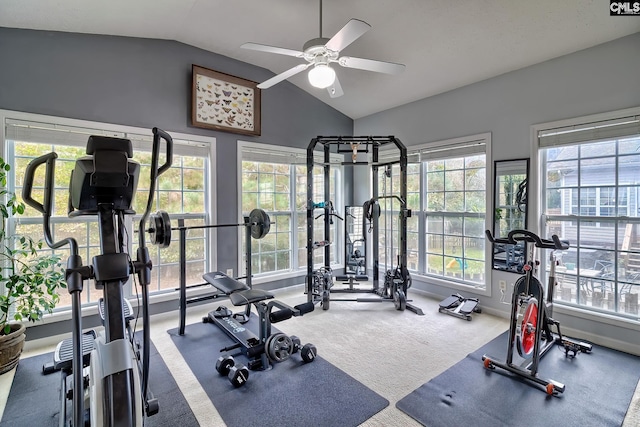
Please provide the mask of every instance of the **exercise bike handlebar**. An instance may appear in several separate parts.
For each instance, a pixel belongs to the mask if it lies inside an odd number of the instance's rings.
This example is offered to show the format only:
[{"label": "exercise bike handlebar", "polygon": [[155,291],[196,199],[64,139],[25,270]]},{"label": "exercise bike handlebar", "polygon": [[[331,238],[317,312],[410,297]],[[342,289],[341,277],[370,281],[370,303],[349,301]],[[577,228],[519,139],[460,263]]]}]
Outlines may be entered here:
[{"label": "exercise bike handlebar", "polygon": [[[43,223],[45,241],[50,248],[55,249],[62,247],[66,244],[70,244],[70,250],[72,255],[77,255],[78,252],[76,239],[69,237],[57,242],[53,241],[50,223],[50,219],[53,208],[52,203],[53,199],[52,194],[54,186],[55,168],[55,162],[58,155],[54,152],[50,152],[32,160],[28,165],[25,172],[24,181],[22,192],[22,197],[25,203],[35,209],[42,214],[44,218]],[[36,169],[43,164],[46,164],[43,203],[36,201],[32,195],[33,185]]]},{"label": "exercise bike handlebar", "polygon": [[569,243],[565,241],[561,241],[557,235],[553,235],[551,240],[541,238],[536,234],[527,230],[517,229],[509,232],[508,236],[505,238],[495,238],[492,234],[490,230],[485,230],[488,240],[493,243],[510,244],[515,245],[522,241],[533,243],[538,247],[546,249],[563,250],[569,249]]}]

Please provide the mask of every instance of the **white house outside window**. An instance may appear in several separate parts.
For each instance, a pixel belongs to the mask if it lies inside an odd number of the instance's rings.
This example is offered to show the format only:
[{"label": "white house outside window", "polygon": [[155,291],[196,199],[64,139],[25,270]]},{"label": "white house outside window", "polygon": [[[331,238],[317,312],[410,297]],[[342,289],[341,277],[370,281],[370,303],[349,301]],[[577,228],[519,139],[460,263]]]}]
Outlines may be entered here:
[{"label": "white house outside window", "polygon": [[542,207],[544,235],[556,234],[570,242],[571,248],[562,255],[563,265],[559,266],[557,303],[578,306],[584,309],[638,319],[638,295],[640,291],[640,171],[640,113],[637,109],[536,126],[542,172],[541,186],[543,197]]}]

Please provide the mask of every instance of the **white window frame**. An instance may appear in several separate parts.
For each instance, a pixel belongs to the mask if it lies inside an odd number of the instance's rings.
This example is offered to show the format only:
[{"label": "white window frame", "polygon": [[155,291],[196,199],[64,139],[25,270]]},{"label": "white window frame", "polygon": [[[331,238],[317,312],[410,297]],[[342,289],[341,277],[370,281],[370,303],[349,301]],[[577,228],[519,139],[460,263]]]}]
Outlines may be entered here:
[{"label": "white window frame", "polygon": [[[408,163],[420,163],[421,176],[420,183],[420,205],[419,209],[412,210],[412,216],[418,216],[419,248],[416,249],[420,253],[418,271],[411,271],[412,277],[427,283],[443,287],[472,293],[485,296],[491,296],[491,245],[485,242],[484,248],[485,266],[484,271],[485,283],[484,287],[479,287],[459,281],[425,273],[427,266],[425,250],[426,246],[426,233],[425,214],[426,210],[425,183],[425,160],[428,160],[429,153],[439,152],[446,153],[456,150],[460,153],[465,153],[465,148],[477,144],[484,144],[485,164],[485,190],[486,194],[485,209],[485,229],[491,229],[493,191],[493,171],[490,166],[492,157],[492,136],[490,132],[414,145],[407,148]],[[408,253],[416,248],[407,248]]]},{"label": "white window frame", "polygon": [[[543,123],[535,124],[530,127],[530,141],[532,165],[529,182],[531,189],[530,194],[537,198],[527,207],[531,210],[531,218],[537,218],[539,221],[531,221],[529,226],[532,231],[538,234],[545,229],[545,223],[546,219],[543,214],[543,209],[545,205],[542,180],[545,179],[543,172],[544,168],[541,157],[542,148],[539,137],[540,133],[565,128],[569,130],[582,127],[593,123],[615,121],[622,123],[628,123],[628,117],[640,116],[640,106],[626,109]],[[567,314],[588,320],[593,320],[613,326],[637,329],[637,320],[619,316],[614,312],[603,312],[591,310],[585,307],[573,305],[564,305],[559,303],[554,305],[554,310],[561,314]],[[607,139],[608,129],[604,128],[600,129],[602,139]],[[541,271],[545,270],[545,262],[543,258]],[[563,134],[559,134],[557,138],[562,138]]]},{"label": "white window frame", "polygon": [[[243,152],[251,152],[264,153],[267,157],[269,152],[278,157],[290,157],[292,183],[291,194],[291,266],[289,271],[281,271],[259,274],[255,274],[252,283],[257,284],[278,280],[302,276],[306,274],[306,266],[299,267],[297,260],[297,252],[299,248],[295,234],[298,215],[295,204],[296,199],[295,176],[295,166],[304,165],[306,171],[306,159],[307,153],[306,149],[281,146],[276,145],[238,140],[237,145],[237,168],[238,220],[242,222],[242,172]],[[334,206],[341,215],[344,204],[343,190],[343,175],[341,163],[343,159],[341,155],[331,154],[332,171],[337,171],[336,184],[336,200],[333,200]],[[336,263],[332,264],[332,268],[342,268],[344,264],[344,235],[344,225],[337,219],[336,228],[336,242],[334,246]],[[237,271],[244,271],[244,265],[240,265],[245,255],[242,249],[242,240],[238,240],[238,260]],[[244,230],[238,229],[238,239],[245,239]],[[306,195],[306,186],[304,192]]]},{"label": "white window frame", "polygon": [[[0,109],[0,156],[7,159],[5,123],[9,120],[46,123],[62,128],[66,126],[77,128],[99,129],[115,136],[123,134],[147,135],[151,138],[151,129],[101,122],[90,121],[77,119]],[[175,132],[165,129],[176,140],[184,140],[208,145],[208,157],[209,165],[205,178],[209,184],[209,190],[205,197],[207,222],[216,220],[216,181],[216,174],[211,172],[215,168],[216,160],[216,138]],[[217,236],[214,230],[209,239],[209,247],[204,249],[209,255],[205,269],[213,270],[217,269]],[[160,291],[150,296],[150,303],[156,303],[178,299],[178,291]],[[66,320],[71,316],[70,307],[57,311],[52,315],[45,316],[44,323]],[[83,306],[82,311],[83,315],[97,314],[97,306],[94,302]],[[135,248],[137,238],[131,237],[130,239]],[[135,307],[138,303],[134,298],[131,302]],[[62,261],[66,263],[66,257]],[[132,291],[132,297],[136,293]]]}]

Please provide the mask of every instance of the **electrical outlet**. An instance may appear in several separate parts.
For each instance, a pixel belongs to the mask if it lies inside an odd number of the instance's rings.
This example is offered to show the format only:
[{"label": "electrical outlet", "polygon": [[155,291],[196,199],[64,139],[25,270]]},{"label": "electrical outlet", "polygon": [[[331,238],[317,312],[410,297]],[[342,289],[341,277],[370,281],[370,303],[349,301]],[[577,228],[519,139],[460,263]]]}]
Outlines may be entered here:
[{"label": "electrical outlet", "polygon": [[226,275],[230,277],[233,277],[233,269],[231,268],[226,270]]},{"label": "electrical outlet", "polygon": [[506,291],[506,281],[504,280],[500,280],[499,282],[500,290],[502,291]]}]

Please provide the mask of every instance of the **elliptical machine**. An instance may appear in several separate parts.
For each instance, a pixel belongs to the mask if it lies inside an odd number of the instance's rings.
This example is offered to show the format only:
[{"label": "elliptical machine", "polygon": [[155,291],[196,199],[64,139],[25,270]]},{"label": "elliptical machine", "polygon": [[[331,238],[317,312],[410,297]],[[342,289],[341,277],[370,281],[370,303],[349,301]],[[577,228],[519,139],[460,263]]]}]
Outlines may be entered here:
[{"label": "elliptical machine", "polygon": [[[560,323],[552,318],[553,312],[553,293],[556,283],[555,270],[558,263],[556,251],[568,250],[570,244],[560,241],[557,235],[553,235],[551,240],[546,240],[527,230],[512,230],[506,238],[494,238],[489,230],[485,230],[488,240],[494,243],[515,245],[523,241],[525,246],[525,255],[524,274],[515,282],[512,297],[509,335],[506,361],[502,362],[485,354],[482,358],[485,368],[492,369],[499,367],[543,386],[547,394],[552,395],[564,392],[565,385],[551,379],[545,379],[538,376],[539,360],[555,345],[563,346],[566,356],[574,357],[580,352],[590,353],[593,345],[563,336],[560,330]],[[536,276],[539,263],[535,256],[535,248],[551,249],[548,282],[546,291]],[[523,359],[521,363],[514,363],[514,346]],[[556,326],[557,334],[552,333],[551,326]]]},{"label": "elliptical machine", "polygon": [[[70,217],[85,215],[98,215],[101,254],[94,257],[91,265],[83,265],[76,240],[69,237],[54,243],[50,226],[53,198],[56,152],[48,153],[33,160],[26,168],[22,197],[26,203],[43,214],[44,237],[48,246],[54,250],[69,244],[70,252],[66,272],[68,292],[72,295],[72,336],[65,346],[62,342],[53,360],[60,364],[71,362],[71,367],[67,373],[73,376],[72,388],[66,393],[66,374],[62,379],[60,425],[67,425],[66,399],[73,399],[72,427],[87,425],[87,411],[91,426],[142,426],[144,414],[149,416],[158,412],[158,402],[148,390],[150,339],[148,296],[152,265],[145,242],[145,223],[153,205],[157,178],[172,165],[173,139],[164,131],[154,128],[149,194],[146,209],[139,223],[137,258],[133,261],[127,251],[125,215],[136,214],[131,208],[138,182],[140,164],[132,159],[133,153],[131,140],[99,136],[89,136],[85,156],[77,159],[71,178],[68,209]],[[97,334],[82,334],[81,295],[84,280],[94,279],[96,288],[103,291],[104,332]],[[143,341],[141,357],[128,323],[122,287],[135,272],[142,289]],[[44,197],[42,204],[31,198],[36,168],[46,163]],[[161,137],[166,143],[166,158],[163,166],[158,166]],[[66,347],[70,354],[62,355],[57,353]]]}]

